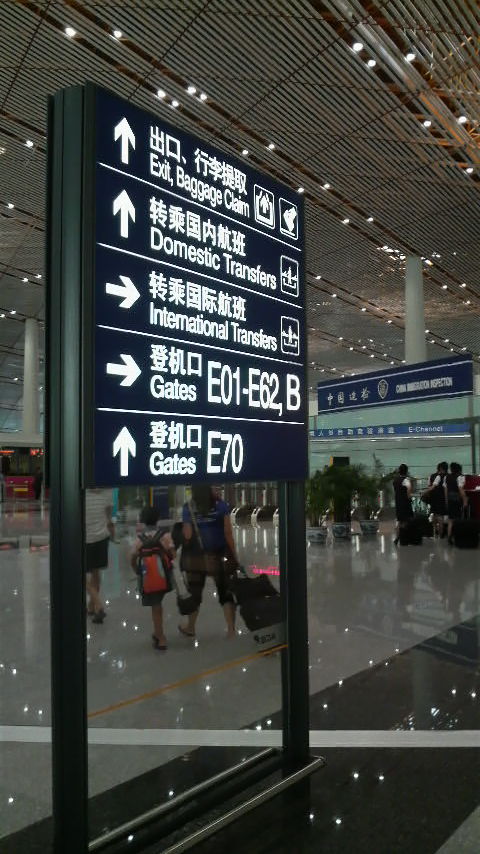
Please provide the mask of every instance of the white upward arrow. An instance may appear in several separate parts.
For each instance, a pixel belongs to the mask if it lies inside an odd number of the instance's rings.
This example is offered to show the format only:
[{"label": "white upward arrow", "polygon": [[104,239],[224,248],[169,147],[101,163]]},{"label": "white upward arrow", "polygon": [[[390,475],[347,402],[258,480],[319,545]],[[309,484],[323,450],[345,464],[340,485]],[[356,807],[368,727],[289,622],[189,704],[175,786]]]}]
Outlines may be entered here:
[{"label": "white upward arrow", "polygon": [[124,364],[107,363],[106,370],[107,374],[114,375],[123,376],[123,379],[120,384],[122,386],[130,387],[137,379],[141,374],[141,371],[136,362],[131,355],[125,354],[119,354]]},{"label": "white upward arrow", "polygon": [[127,477],[129,472],[129,456],[136,457],[136,443],[126,426],[124,426],[113,443],[113,457],[120,455],[120,473],[121,477]]},{"label": "white upward arrow", "polygon": [[135,209],[127,193],[124,189],[113,202],[113,214],[116,215],[120,212],[120,233],[123,238],[128,238],[129,230],[129,217],[135,223]]},{"label": "white upward arrow", "polygon": [[121,141],[121,159],[122,163],[127,164],[129,163],[129,146],[131,145],[134,150],[135,148],[135,136],[127,119],[125,117],[114,127],[114,140],[117,141],[120,137]]},{"label": "white upward arrow", "polygon": [[131,308],[140,297],[140,293],[130,278],[125,276],[120,275],[119,278],[123,285],[120,285],[106,282],[106,293],[118,297],[122,297],[122,302],[120,302],[119,307],[127,309]]}]

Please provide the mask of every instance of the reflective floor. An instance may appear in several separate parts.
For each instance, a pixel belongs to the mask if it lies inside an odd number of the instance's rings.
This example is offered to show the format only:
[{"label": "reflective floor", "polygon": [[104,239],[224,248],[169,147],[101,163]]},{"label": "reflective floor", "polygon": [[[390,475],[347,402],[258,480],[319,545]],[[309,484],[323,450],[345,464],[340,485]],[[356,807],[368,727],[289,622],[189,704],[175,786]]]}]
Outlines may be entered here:
[{"label": "reflective floor", "polygon": [[[312,785],[318,801],[303,846],[288,851],[316,850],[330,820],[323,815],[323,780],[337,779],[338,792],[347,767],[361,761],[372,771],[375,762],[398,777],[396,798],[410,773],[417,774],[420,754],[440,753],[448,775],[448,762],[459,763],[468,752],[465,775],[478,774],[479,719],[480,687],[478,683],[480,591],[478,552],[458,551],[442,541],[425,540],[422,546],[395,549],[392,530],[387,527],[376,536],[308,546],[311,721],[313,751],[335,757]],[[90,780],[92,836],[156,804],[161,790],[166,800],[202,777],[267,746],[280,744],[281,710],[280,655],[262,655],[239,618],[235,640],[225,640],[223,616],[209,581],[194,641],[180,635],[174,594],[165,599],[165,623],[169,646],[166,654],[152,650],[150,610],[141,607],[128,557],[135,526],[130,524],[111,548],[109,569],[102,575],[108,615],[103,625],[88,624],[88,696],[90,739]],[[25,851],[17,831],[50,815],[50,755],[48,541],[48,513],[40,507],[2,508],[0,520],[0,739],[0,837],[0,851]],[[266,569],[277,584],[278,540],[276,528],[266,525],[235,528],[240,559],[253,571]],[[421,847],[371,847],[370,851],[436,851],[479,804],[478,784],[473,799],[466,798],[464,814],[452,807],[450,820]],[[345,849],[328,836],[324,850],[368,850],[348,843]],[[431,736],[457,739],[442,753],[437,742],[426,742]],[[371,797],[368,784],[354,794],[360,805]],[[417,739],[414,750],[401,751],[409,734]]]}]

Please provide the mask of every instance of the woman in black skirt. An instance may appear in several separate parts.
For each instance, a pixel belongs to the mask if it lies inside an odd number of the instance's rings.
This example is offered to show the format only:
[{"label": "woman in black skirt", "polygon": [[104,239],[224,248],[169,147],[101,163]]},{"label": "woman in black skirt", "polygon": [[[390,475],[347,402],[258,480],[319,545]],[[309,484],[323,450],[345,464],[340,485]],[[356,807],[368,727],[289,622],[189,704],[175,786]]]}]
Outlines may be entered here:
[{"label": "woman in black skirt", "polygon": [[402,464],[398,467],[398,472],[393,481],[393,485],[395,497],[395,501],[397,524],[397,535],[393,543],[397,545],[400,537],[399,534],[400,529],[406,526],[408,522],[413,516],[413,512],[411,496],[412,494],[412,486],[411,481],[408,475],[408,465]]},{"label": "woman in black skirt", "polygon": [[445,495],[447,507],[448,521],[448,541],[452,546],[453,542],[452,534],[453,532],[453,522],[462,518],[463,513],[468,503],[468,499],[465,492],[465,478],[462,473],[462,468],[460,464],[453,462],[450,465],[450,471],[446,476],[444,482]]}]

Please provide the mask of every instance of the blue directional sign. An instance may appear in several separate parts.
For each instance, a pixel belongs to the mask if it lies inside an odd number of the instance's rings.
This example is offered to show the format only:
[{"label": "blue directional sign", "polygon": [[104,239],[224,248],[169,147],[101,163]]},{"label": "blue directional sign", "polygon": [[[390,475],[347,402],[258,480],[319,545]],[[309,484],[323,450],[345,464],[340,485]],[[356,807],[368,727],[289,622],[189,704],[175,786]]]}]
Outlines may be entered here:
[{"label": "blue directional sign", "polygon": [[450,437],[466,437],[470,435],[468,422],[422,422],[420,423],[411,423],[380,425],[366,425],[347,427],[321,427],[309,432],[312,438],[327,440],[331,439],[352,440],[370,438],[388,439],[401,437],[408,438],[428,438],[445,436]]},{"label": "blue directional sign", "polygon": [[248,164],[164,122],[165,105],[161,115],[152,115],[104,91],[95,89],[95,256],[94,263],[95,367],[93,380],[95,417],[93,481],[98,485],[208,481],[301,479],[307,476],[304,279],[304,222],[302,200],[294,191],[251,168]]},{"label": "blue directional sign", "polygon": [[319,383],[317,387],[318,395],[318,414],[376,406],[471,395],[473,391],[473,368],[471,356],[459,356],[380,371],[362,374],[354,378],[347,378]]}]

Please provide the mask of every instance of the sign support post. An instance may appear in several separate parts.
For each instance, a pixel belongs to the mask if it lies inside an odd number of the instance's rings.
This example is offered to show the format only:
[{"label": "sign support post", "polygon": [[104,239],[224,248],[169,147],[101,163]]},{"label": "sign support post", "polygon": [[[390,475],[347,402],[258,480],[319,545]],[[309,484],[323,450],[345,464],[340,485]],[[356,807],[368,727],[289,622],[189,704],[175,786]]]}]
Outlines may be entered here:
[{"label": "sign support post", "polygon": [[283,603],[286,648],[282,652],[283,745],[286,770],[293,769],[309,760],[309,694],[308,671],[308,629],[305,526],[305,485],[303,481],[279,483],[279,556],[281,591]]},{"label": "sign support post", "polygon": [[54,854],[84,854],[88,847],[88,766],[86,704],[87,691],[85,641],[84,502],[81,488],[82,436],[82,341],[81,308],[83,185],[82,171],[83,139],[83,89],[77,88],[58,93],[49,106],[48,211],[47,267],[48,275],[47,315],[48,319],[47,355],[48,395],[48,419],[47,444],[49,483],[51,494],[50,553],[51,590],[52,752],[54,846]]}]

